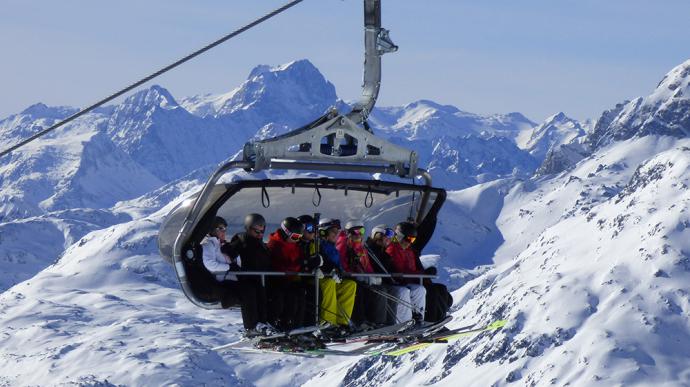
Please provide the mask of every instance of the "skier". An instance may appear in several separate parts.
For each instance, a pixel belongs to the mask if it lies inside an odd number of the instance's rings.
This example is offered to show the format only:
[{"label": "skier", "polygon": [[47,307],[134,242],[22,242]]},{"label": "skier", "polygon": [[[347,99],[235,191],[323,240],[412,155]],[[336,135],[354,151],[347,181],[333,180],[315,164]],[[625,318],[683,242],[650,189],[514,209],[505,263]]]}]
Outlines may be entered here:
[{"label": "skier", "polygon": [[221,245],[226,242],[226,235],[227,223],[224,218],[216,215],[207,234],[201,242],[203,266],[208,270],[218,283],[211,287],[213,295],[220,299],[223,307],[226,308],[235,305],[239,302],[239,288],[236,276],[227,272],[231,271],[240,270],[237,261],[232,259],[221,252]]},{"label": "skier", "polygon": [[[395,234],[385,251],[390,255],[393,269],[396,273],[407,274],[425,274],[418,263],[418,259],[415,253],[410,247],[417,237],[417,230],[415,225],[410,222],[403,222],[396,225]],[[416,321],[421,322],[425,316],[426,298],[426,288],[413,279],[401,280],[403,286],[410,290],[410,300],[415,309],[412,313],[412,316]],[[410,309],[406,308],[405,309],[396,311],[396,315],[407,315]],[[398,308],[403,307],[398,303]]]},{"label": "skier", "polygon": [[[298,276],[289,276],[287,277],[277,277],[272,281],[271,302],[271,315],[269,319],[278,328],[286,330],[302,327],[305,306],[306,292],[304,285]],[[280,227],[270,235],[268,245],[271,258],[271,264],[274,270],[284,272],[301,272],[300,258],[302,254],[298,243],[301,239],[304,231],[304,225],[297,219],[293,217],[287,217],[281,222]]]},{"label": "skier", "polygon": [[[263,216],[257,213],[247,214],[244,220],[244,231],[234,235],[229,242],[221,246],[221,251],[233,260],[239,256],[242,271],[272,271],[269,249],[263,241],[266,226],[266,222]],[[270,335],[276,330],[268,324],[267,309],[267,290],[258,276],[240,275],[239,280],[242,317],[246,336]]]},{"label": "skier", "polygon": [[342,279],[342,275],[343,269],[340,260],[340,256],[335,244],[340,231],[340,220],[325,218],[320,220],[318,228],[320,240],[320,251],[323,258],[322,270],[326,273],[330,273],[332,277],[320,279],[319,286],[322,294],[321,305],[320,318],[322,322],[326,322],[333,326],[344,328],[348,328],[355,300],[356,290],[357,286],[356,282],[349,279]]},{"label": "skier", "polygon": [[[365,330],[373,326],[385,325],[386,321],[386,299],[378,293],[386,290],[381,286],[382,282],[381,277],[371,277],[360,277],[357,281],[362,285],[357,287],[357,292],[352,317],[353,322]],[[361,220],[351,220],[346,223],[346,231],[339,234],[336,245],[340,254],[341,263],[346,272],[354,273],[371,274],[375,273],[364,245],[365,226]]]},{"label": "skier", "polygon": [[[314,274],[319,279],[324,277],[323,273],[320,269],[323,263],[323,259],[317,250],[317,242],[316,238],[317,230],[317,226],[314,218],[310,215],[302,215],[297,218],[304,226],[302,237],[298,243],[300,247],[301,253],[300,259],[301,271]],[[301,279],[305,285],[305,289],[307,296],[305,303],[305,314],[303,318],[304,325],[315,325],[319,323],[315,318],[313,311],[316,306],[310,301],[314,299],[314,282],[313,278],[307,277]]]}]

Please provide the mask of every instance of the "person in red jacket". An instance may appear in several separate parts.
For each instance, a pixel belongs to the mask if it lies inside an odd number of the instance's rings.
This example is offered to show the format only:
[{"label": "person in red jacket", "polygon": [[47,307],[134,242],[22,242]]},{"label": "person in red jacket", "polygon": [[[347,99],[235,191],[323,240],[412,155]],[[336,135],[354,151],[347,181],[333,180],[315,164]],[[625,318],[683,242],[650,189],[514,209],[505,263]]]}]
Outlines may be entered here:
[{"label": "person in red jacket", "polygon": [[[286,330],[303,326],[303,320],[306,297],[306,289],[298,276],[289,276],[287,277],[274,277],[271,282],[270,301],[271,307],[269,319],[274,326]],[[300,272],[302,252],[298,243],[302,237],[305,226],[297,219],[293,217],[287,217],[281,223],[280,228],[270,235],[268,245],[271,258],[271,264],[274,270],[285,272]]]},{"label": "person in red jacket", "polygon": [[[391,258],[391,262],[394,272],[402,274],[424,274],[424,270],[417,263],[417,257],[415,253],[411,248],[412,243],[416,240],[417,234],[416,226],[410,222],[402,222],[397,225],[395,229],[395,234],[391,242],[385,250]],[[420,321],[424,318],[426,305],[426,288],[413,279],[404,282],[403,286],[407,287],[410,291],[410,300],[415,309],[412,312],[412,316],[415,320]],[[406,308],[399,304],[398,308]],[[405,313],[401,309],[399,313]]]},{"label": "person in red jacket", "polygon": [[[380,294],[386,291],[385,287],[381,286],[382,282],[381,277],[368,276],[355,278],[359,284],[356,291],[355,303],[351,318],[354,323],[363,329],[380,326],[386,324],[386,299]],[[340,234],[336,243],[344,270],[349,273],[376,274],[372,265],[364,244],[365,228],[363,222],[358,220],[349,220],[345,228],[346,232]]]}]

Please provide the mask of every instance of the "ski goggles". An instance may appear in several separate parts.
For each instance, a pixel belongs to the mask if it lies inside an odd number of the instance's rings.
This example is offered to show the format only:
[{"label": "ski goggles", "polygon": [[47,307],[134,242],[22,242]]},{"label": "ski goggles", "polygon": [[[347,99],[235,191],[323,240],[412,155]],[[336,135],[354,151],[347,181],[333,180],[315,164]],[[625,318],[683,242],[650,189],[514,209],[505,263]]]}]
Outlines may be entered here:
[{"label": "ski goggles", "polygon": [[305,227],[305,231],[309,233],[314,233],[316,229],[316,227],[312,224],[306,224]]},{"label": "ski goggles", "polygon": [[405,236],[404,234],[397,232],[396,233],[396,239],[400,242],[404,241],[409,243],[410,244],[414,243],[417,238],[416,236]]},{"label": "ski goggles", "polygon": [[414,243],[417,237],[415,236],[405,236],[407,237],[403,237],[403,240],[411,244]]},{"label": "ski goggles", "polygon": [[363,227],[354,227],[350,229],[349,228],[348,233],[351,235],[359,236],[363,236],[365,233],[365,228]]},{"label": "ski goggles", "polygon": [[227,227],[223,226],[220,226],[216,227],[216,230],[219,231],[226,231],[227,229]]}]

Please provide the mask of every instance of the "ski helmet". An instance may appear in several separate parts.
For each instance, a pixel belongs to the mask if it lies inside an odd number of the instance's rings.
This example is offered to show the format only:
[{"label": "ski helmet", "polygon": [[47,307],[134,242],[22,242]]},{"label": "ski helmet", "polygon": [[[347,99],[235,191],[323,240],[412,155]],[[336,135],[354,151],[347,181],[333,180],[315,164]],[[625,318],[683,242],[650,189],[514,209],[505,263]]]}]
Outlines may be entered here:
[{"label": "ski helmet", "polygon": [[393,234],[391,229],[386,225],[385,224],[381,224],[374,227],[371,232],[370,236],[372,239],[377,235],[375,234],[380,233],[384,235],[389,238],[390,238],[395,234]]},{"label": "ski helmet", "polygon": [[265,218],[261,215],[257,213],[252,213],[245,216],[244,223],[245,230],[247,230],[252,227],[261,226],[265,227],[266,223]]},{"label": "ski helmet", "polygon": [[326,237],[327,233],[329,229],[334,228],[340,229],[341,228],[340,221],[339,219],[325,218],[324,218],[319,221],[319,235],[322,237]]},{"label": "ski helmet", "polygon": [[349,234],[360,235],[358,236],[364,237],[365,229],[364,227],[364,223],[360,220],[356,220],[352,219],[354,220],[349,220],[346,224],[345,228]]},{"label": "ski helmet", "polygon": [[304,225],[297,219],[293,217],[286,217],[281,223],[281,230],[285,239],[289,238],[295,240],[299,240],[301,237],[304,229]]},{"label": "ski helmet", "polygon": [[313,233],[316,231],[316,225],[314,219],[311,215],[302,215],[297,218],[304,226],[304,229],[306,232]]}]

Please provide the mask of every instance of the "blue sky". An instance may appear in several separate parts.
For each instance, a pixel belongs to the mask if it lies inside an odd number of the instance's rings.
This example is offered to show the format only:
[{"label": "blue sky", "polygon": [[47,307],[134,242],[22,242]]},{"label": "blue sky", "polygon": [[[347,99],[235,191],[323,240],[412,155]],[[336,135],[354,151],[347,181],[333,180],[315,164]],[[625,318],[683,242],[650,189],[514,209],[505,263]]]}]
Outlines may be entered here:
[{"label": "blue sky", "polygon": [[[401,105],[420,99],[429,99],[471,112],[485,114],[519,111],[537,122],[560,110],[577,119],[597,118],[602,111],[623,100],[648,94],[668,70],[690,58],[689,0],[642,1],[638,0],[483,1],[437,0],[429,1],[383,0],[383,22],[401,51],[384,56],[383,83],[379,100],[380,106]],[[1,0],[0,5],[0,118],[15,113],[38,101],[53,105],[85,106],[284,3],[280,1],[212,0],[197,2],[176,0],[114,1],[61,0]],[[302,58],[310,59],[336,87],[340,98],[353,99],[360,94],[362,59],[362,0],[305,0],[302,4],[155,81],[170,90],[177,98],[196,94],[226,92],[241,83],[255,64],[279,64]]]}]

